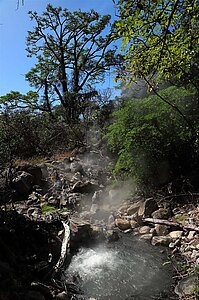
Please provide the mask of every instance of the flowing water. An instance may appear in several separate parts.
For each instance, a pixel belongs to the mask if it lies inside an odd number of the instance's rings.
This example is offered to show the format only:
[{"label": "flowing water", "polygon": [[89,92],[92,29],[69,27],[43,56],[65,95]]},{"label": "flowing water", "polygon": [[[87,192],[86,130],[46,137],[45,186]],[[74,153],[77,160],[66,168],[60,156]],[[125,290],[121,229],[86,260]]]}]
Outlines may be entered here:
[{"label": "flowing water", "polygon": [[77,254],[72,259],[66,273],[70,275],[77,274],[81,277],[80,284],[81,288],[87,296],[92,297],[98,300],[129,300],[170,299],[172,298],[164,296],[160,299],[158,295],[168,290],[171,284],[171,271],[167,267],[163,265],[166,259],[166,255],[162,253],[161,249],[152,246],[148,243],[128,236],[123,236],[119,241],[115,243],[99,245],[92,248],[81,248]]}]

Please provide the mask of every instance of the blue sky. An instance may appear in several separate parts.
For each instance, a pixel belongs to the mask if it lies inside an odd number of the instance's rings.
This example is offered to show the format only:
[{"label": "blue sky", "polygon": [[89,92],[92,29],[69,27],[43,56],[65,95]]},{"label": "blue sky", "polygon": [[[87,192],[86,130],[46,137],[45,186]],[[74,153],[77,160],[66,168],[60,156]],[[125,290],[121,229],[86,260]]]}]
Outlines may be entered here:
[{"label": "blue sky", "polygon": [[[32,29],[34,23],[29,20],[27,12],[31,10],[41,13],[44,11],[48,3],[50,3],[54,6],[61,6],[62,8],[66,8],[72,11],[80,9],[86,11],[93,9],[102,14],[109,14],[114,15],[114,8],[112,0],[24,0],[24,6],[20,6],[18,10],[16,10],[17,4],[17,0],[0,0],[0,96],[4,95],[12,90],[18,91],[22,93],[25,93],[31,89],[24,78],[24,74],[28,72],[34,65],[34,59],[30,58],[27,58],[27,54],[25,50],[26,44],[27,31]],[[112,87],[114,77],[112,74],[106,82],[105,87]]]}]

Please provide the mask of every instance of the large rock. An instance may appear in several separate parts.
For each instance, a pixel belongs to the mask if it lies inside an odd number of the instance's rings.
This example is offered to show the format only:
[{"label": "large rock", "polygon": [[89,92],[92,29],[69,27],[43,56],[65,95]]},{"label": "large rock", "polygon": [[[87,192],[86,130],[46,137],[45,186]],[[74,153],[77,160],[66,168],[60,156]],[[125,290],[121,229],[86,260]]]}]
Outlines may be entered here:
[{"label": "large rock", "polygon": [[[190,296],[194,296],[195,293],[198,288],[198,280],[197,275],[193,275],[186,278],[185,278],[178,282],[177,286],[175,288],[175,293],[180,297],[185,296],[183,297]],[[188,298],[189,297],[185,298],[188,299]]]},{"label": "large rock", "polygon": [[32,175],[24,171],[21,171],[17,172],[16,176],[13,180],[13,185],[16,190],[19,194],[26,194],[30,192],[32,188],[34,183],[34,179]]},{"label": "large rock", "polygon": [[149,234],[151,229],[151,227],[147,226],[141,226],[139,229],[139,233],[142,234]]},{"label": "large rock", "polygon": [[127,220],[121,219],[119,218],[115,220],[115,223],[118,228],[122,230],[126,230],[132,227],[131,226],[131,225],[129,221]]},{"label": "large rock", "polygon": [[183,233],[183,231],[171,231],[169,234],[170,237],[174,239],[177,239],[182,237]]},{"label": "large rock", "polygon": [[152,217],[156,219],[167,219],[171,216],[171,212],[169,208],[161,208],[157,210],[152,213]]},{"label": "large rock", "polygon": [[87,242],[90,238],[92,233],[92,230],[90,222],[88,222],[79,218],[72,217],[70,220],[71,238],[71,246],[72,248],[76,248],[79,247],[79,244]]},{"label": "large rock", "polygon": [[167,236],[154,236],[152,239],[151,244],[154,246],[168,246],[172,240],[172,238]]},{"label": "large rock", "polygon": [[17,170],[19,171],[23,171],[27,173],[28,173],[33,176],[33,184],[36,185],[40,185],[42,181],[42,170],[40,166],[36,166],[27,164],[20,166],[18,166]]},{"label": "large rock", "polygon": [[158,210],[158,206],[156,202],[153,198],[149,198],[144,201],[146,202],[143,202],[140,206],[139,210],[138,211],[138,216],[143,218],[148,217],[150,217],[153,212],[157,210]]},{"label": "large rock", "polygon": [[150,240],[152,239],[153,235],[154,234],[149,233],[148,234],[144,234],[140,236],[140,239],[145,240],[151,241]]}]

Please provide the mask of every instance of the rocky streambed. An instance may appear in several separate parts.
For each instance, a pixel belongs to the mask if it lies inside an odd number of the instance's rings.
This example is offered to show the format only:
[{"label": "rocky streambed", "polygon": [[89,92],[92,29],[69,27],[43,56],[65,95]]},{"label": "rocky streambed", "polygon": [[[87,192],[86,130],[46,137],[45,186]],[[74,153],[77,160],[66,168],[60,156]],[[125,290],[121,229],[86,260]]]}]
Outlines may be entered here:
[{"label": "rocky streambed", "polygon": [[[125,183],[119,188],[107,188],[112,179],[109,169],[110,159],[99,151],[84,152],[81,148],[76,156],[68,155],[57,160],[48,160],[36,165],[32,165],[25,163],[17,165],[13,177],[12,192],[9,199],[14,200],[14,209],[6,212],[2,206],[0,224],[1,243],[0,258],[1,270],[0,299],[36,299],[40,300],[57,299],[151,299],[175,299],[174,293],[169,294],[173,284],[171,279],[173,275],[167,267],[175,267],[178,284],[175,291],[178,298],[196,296],[198,278],[197,267],[199,263],[199,231],[197,194],[185,194],[179,200],[177,195],[170,195],[168,199],[157,197],[146,198],[133,195],[131,183]],[[70,224],[70,248],[74,255],[68,268],[60,258],[64,260],[66,256],[60,257],[63,251],[64,229],[63,224]],[[179,267],[174,264],[174,258],[180,254],[180,262],[183,261],[183,271],[179,271]],[[67,256],[66,263],[71,259],[67,249]],[[1,203],[5,202],[5,194],[1,198]],[[169,250],[170,260],[166,259]]]}]

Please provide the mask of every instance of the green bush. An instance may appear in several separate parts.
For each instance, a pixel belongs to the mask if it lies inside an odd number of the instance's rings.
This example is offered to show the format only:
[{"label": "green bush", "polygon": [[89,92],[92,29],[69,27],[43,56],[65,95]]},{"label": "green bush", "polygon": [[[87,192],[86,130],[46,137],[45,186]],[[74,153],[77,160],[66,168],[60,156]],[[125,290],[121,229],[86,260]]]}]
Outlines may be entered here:
[{"label": "green bush", "polygon": [[[197,148],[197,141],[192,129],[188,125],[183,117],[175,110],[156,95],[153,95],[143,99],[133,99],[126,101],[123,107],[114,113],[114,122],[109,127],[107,137],[111,149],[117,153],[117,161],[114,170],[114,174],[119,174],[124,177],[133,176],[137,182],[143,185],[157,186],[166,183],[174,177],[183,173],[192,168],[196,162],[198,157]],[[178,88],[172,86],[160,92],[161,96],[168,101],[179,108],[195,129],[197,125],[197,100],[194,91],[189,91],[183,88]]]}]

